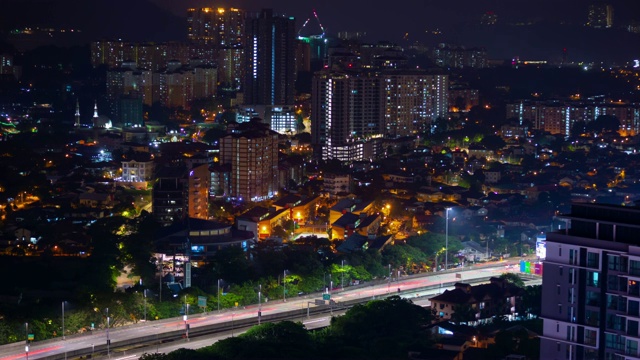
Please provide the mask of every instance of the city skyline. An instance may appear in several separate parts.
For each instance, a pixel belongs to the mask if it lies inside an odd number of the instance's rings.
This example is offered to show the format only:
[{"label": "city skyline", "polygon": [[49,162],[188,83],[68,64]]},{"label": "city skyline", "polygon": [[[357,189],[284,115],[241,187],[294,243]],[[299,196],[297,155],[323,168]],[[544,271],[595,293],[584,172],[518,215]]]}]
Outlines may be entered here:
[{"label": "city skyline", "polygon": [[[558,4],[548,0],[531,4],[519,1],[507,3],[493,1],[481,3],[466,1],[452,3],[441,1],[422,2],[402,0],[393,6],[366,6],[361,2],[340,3],[336,1],[304,3],[287,0],[258,1],[252,0],[226,1],[193,0],[182,2],[163,0],[110,1],[98,0],[88,3],[75,0],[6,0],[4,7],[7,11],[0,15],[0,24],[12,28],[31,26],[75,27],[83,31],[74,41],[58,39],[56,44],[64,46],[76,45],[96,40],[121,38],[133,41],[184,41],[186,37],[186,25],[187,9],[191,7],[236,7],[249,12],[258,12],[265,8],[272,8],[274,12],[295,17],[297,33],[305,20],[311,17],[314,8],[326,32],[334,36],[341,31],[357,31],[366,33],[364,40],[369,42],[390,41],[406,46],[418,42],[430,46],[443,42],[473,47],[477,46],[486,47],[491,58],[507,59],[516,56],[540,58],[558,57],[562,48],[568,48],[569,60],[593,62],[628,62],[639,57],[640,35],[626,31],[629,25],[638,24],[636,14],[640,14],[640,5],[619,0],[609,1],[613,8],[613,25],[608,29],[590,29],[586,27],[590,2],[564,1]],[[482,17],[489,11],[497,18],[494,26],[481,26]],[[321,31],[316,21],[310,21],[304,31],[312,33]],[[627,43],[623,48],[614,44]]]}]

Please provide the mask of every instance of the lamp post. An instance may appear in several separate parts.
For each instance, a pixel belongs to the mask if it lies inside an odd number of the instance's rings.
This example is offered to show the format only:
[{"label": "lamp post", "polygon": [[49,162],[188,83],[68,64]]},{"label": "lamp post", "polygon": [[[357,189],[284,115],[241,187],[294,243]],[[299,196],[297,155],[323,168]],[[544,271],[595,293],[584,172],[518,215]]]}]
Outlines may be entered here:
[{"label": "lamp post", "polygon": [[387,293],[391,292],[390,291],[390,284],[392,275],[391,270],[391,264],[389,264],[388,267],[389,271],[388,288]]},{"label": "lamp post", "polygon": [[258,298],[259,302],[258,315],[258,325],[262,324],[261,323],[261,289],[262,285],[260,283],[259,287]]},{"label": "lamp post", "polygon": [[286,302],[286,274],[287,270],[284,270],[283,273],[283,302]]},{"label": "lamp post", "polygon": [[220,279],[217,279],[217,307],[219,313],[220,311]]},{"label": "lamp post", "polygon": [[189,338],[189,325],[187,321],[188,321],[188,312],[189,306],[187,302],[187,297],[185,294],[185,313],[183,318],[185,326],[185,336],[188,342]]},{"label": "lamp post", "polygon": [[330,296],[329,297],[331,301],[332,286],[333,288],[333,282],[331,279],[330,281],[329,294]]},{"label": "lamp post", "polygon": [[110,322],[109,313],[109,309],[107,306],[106,310],[107,316],[107,326],[106,333],[107,341],[106,339],[107,347],[107,355],[109,358],[110,354],[110,339],[109,334]]},{"label": "lamp post", "polygon": [[25,322],[26,343],[25,348],[25,356],[26,360],[30,359],[29,358],[29,343],[28,326],[28,322]]},{"label": "lamp post", "polygon": [[143,293],[144,307],[144,319],[146,323],[147,317],[147,310],[146,293],[146,289],[143,289]]},{"label": "lamp post", "polygon": [[446,208],[446,216],[445,235],[445,270],[448,270],[448,226],[449,214],[449,210],[451,210],[451,208]]},{"label": "lamp post", "polygon": [[62,301],[61,307],[62,309],[62,339],[64,340],[66,339],[65,334],[65,316],[64,312],[65,308],[64,303],[65,305],[65,301]]},{"label": "lamp post", "polygon": [[341,263],[341,290],[344,291],[344,260],[342,260]]}]

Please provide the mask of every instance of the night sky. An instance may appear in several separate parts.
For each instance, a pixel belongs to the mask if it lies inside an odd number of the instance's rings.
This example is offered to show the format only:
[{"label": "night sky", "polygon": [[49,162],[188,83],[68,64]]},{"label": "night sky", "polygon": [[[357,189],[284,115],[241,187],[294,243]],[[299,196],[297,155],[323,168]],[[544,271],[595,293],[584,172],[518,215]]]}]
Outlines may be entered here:
[{"label": "night sky", "polygon": [[[504,22],[547,19],[553,21],[567,21],[573,23],[584,23],[586,19],[588,1],[582,0],[479,0],[395,0],[391,1],[371,0],[325,0],[321,1],[289,0],[245,0],[216,2],[205,0],[149,0],[178,15],[184,16],[186,5],[199,7],[204,6],[233,6],[249,9],[257,9],[269,7],[296,17],[301,24],[309,16],[311,9],[315,8],[324,26],[334,32],[344,30],[363,30],[378,38],[398,39],[407,31],[412,36],[417,36],[426,29],[437,28],[450,28],[476,22],[485,11],[494,11],[499,17],[499,21]],[[636,14],[640,20],[640,1],[615,0],[609,2],[614,5],[616,20],[628,22],[630,14]]]},{"label": "night sky", "polygon": [[[560,56],[562,48],[568,48],[570,59],[593,61],[626,61],[640,57],[640,35],[628,33],[621,29],[606,31],[584,29],[589,1],[569,0],[485,0],[395,0],[391,1],[369,0],[227,0],[221,1],[199,0],[1,0],[0,11],[0,25],[21,25],[74,26],[85,30],[86,41],[105,38],[121,38],[133,41],[186,40],[186,8],[191,7],[236,7],[251,11],[258,11],[263,8],[273,8],[276,12],[295,17],[299,28],[311,14],[312,9],[316,9],[322,23],[331,35],[341,31],[363,31],[367,33],[366,41],[374,42],[380,40],[393,41],[405,46],[419,40],[430,47],[443,41],[460,45],[486,47],[490,57],[505,58],[516,56],[550,58]],[[610,0],[614,7],[614,23],[616,27],[629,22],[634,15],[640,21],[640,1]],[[480,17],[487,11],[496,12],[500,26],[489,28],[479,26]],[[308,34],[319,33],[319,28],[314,20],[307,27]],[[537,26],[506,26],[507,23],[541,23]],[[442,31],[440,35],[430,34],[434,30]],[[408,32],[408,41],[402,38]]]}]

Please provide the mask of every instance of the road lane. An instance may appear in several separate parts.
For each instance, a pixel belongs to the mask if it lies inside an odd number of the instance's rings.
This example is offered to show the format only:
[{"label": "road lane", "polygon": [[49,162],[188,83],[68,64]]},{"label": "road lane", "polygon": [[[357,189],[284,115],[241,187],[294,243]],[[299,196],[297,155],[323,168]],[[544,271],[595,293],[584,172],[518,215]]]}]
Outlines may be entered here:
[{"label": "road lane", "polygon": [[[332,299],[338,303],[359,299],[377,299],[396,294],[399,287],[403,294],[412,292],[412,290],[445,283],[459,281],[463,282],[493,276],[498,276],[507,271],[515,271],[512,265],[517,263],[520,259],[486,266],[473,266],[444,272],[423,274],[402,277],[397,281],[374,283],[340,289],[332,289],[331,294]],[[59,354],[61,358],[65,358],[65,353],[81,349],[90,349],[98,345],[106,344],[106,330],[102,329],[85,334],[67,336],[65,340],[52,340],[33,343],[30,348],[29,359],[38,359]],[[173,331],[185,330],[185,324],[181,317],[109,329],[109,337],[112,345],[116,345],[120,341],[141,337],[147,337]],[[192,329],[203,326],[257,317],[258,305],[254,305],[204,314],[190,314],[187,322]],[[305,318],[307,307],[317,307],[312,303],[316,299],[321,298],[321,294],[313,294],[305,296],[290,298],[285,303],[281,300],[271,301],[262,304],[262,316],[288,311],[300,310],[300,319]],[[0,346],[0,360],[25,359],[24,346],[9,345]]]}]

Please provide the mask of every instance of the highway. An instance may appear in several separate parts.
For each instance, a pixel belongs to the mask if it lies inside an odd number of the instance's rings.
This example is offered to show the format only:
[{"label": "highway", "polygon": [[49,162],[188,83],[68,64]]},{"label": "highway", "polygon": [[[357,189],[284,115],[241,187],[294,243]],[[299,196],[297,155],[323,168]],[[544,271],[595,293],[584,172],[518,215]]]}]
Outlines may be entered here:
[{"label": "highway", "polygon": [[[213,334],[192,339],[185,339],[185,321],[181,317],[141,323],[115,328],[103,329],[84,334],[69,336],[64,340],[59,338],[32,343],[29,348],[28,359],[58,359],[77,358],[79,354],[96,356],[109,352],[111,358],[133,359],[138,357],[144,352],[169,352],[180,347],[197,348],[211,344],[219,339],[239,335],[241,328],[245,329],[256,322],[259,308],[257,304],[243,308],[229,309],[202,314],[190,314],[186,322],[190,326],[190,334],[212,328],[220,329]],[[401,296],[413,299],[422,306],[428,305],[427,297],[443,291],[456,281],[469,282],[487,279],[492,276],[498,276],[507,271],[518,272],[519,257],[514,260],[450,270],[446,272],[420,274],[402,277],[397,281],[373,283],[350,287],[340,290],[339,286],[331,291],[331,299],[337,303],[334,313],[339,313],[342,304],[352,304],[362,300],[377,299],[396,294],[399,287]],[[304,322],[307,328],[325,326],[330,318],[328,305],[315,305],[314,301],[321,298],[321,293],[289,298],[285,303],[281,300],[271,301],[261,304],[263,321],[279,321],[286,312],[291,320]],[[26,359],[25,346],[24,342],[0,346],[0,360]],[[311,313],[311,317],[307,318],[307,311],[326,310],[324,314]],[[168,339],[181,339],[170,343],[162,343]],[[110,339],[109,349],[105,346]]]}]

